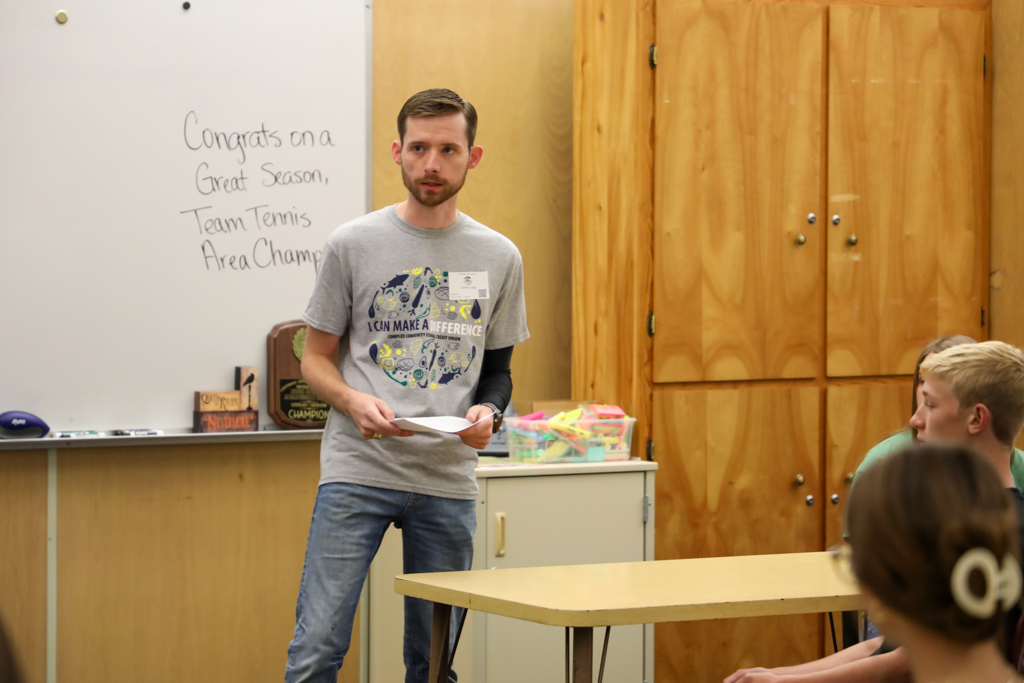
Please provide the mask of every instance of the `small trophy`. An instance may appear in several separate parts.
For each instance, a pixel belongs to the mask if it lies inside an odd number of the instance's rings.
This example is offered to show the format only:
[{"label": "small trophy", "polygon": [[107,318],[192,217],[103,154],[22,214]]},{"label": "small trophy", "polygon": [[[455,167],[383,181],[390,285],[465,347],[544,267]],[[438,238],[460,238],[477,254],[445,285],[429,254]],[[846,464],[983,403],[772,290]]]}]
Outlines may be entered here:
[{"label": "small trophy", "polygon": [[268,413],[275,423],[283,429],[308,429],[325,427],[330,407],[317,397],[301,375],[301,360],[306,334],[306,323],[300,320],[294,320],[275,325],[267,337],[268,365]]}]

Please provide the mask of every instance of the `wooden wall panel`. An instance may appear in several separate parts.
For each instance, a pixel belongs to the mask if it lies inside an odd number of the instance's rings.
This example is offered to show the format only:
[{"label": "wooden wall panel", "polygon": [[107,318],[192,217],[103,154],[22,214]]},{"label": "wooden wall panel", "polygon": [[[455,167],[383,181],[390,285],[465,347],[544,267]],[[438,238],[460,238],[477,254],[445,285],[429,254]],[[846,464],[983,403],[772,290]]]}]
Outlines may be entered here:
[{"label": "wooden wall panel", "polygon": [[[820,390],[812,385],[798,388],[656,391],[654,395],[654,437],[657,448],[656,560],[820,550],[823,527],[820,440]],[[818,614],[788,617],[660,624],[655,627],[655,679],[666,681],[720,681],[739,667],[792,665],[818,658],[821,646]],[[795,485],[796,474],[804,475],[805,485]],[[815,505],[807,506],[805,496],[815,495]]]},{"label": "wooden wall panel", "polygon": [[574,178],[573,245],[573,397],[618,404],[638,419],[633,446],[641,449],[649,434],[651,391],[651,342],[645,326],[651,306],[652,264],[652,105],[654,75],[648,63],[648,49],[654,38],[654,0],[577,0],[575,8],[574,89]]},{"label": "wooden wall panel", "polygon": [[659,327],[654,339],[654,379],[658,382],[703,381],[817,377],[822,359],[824,220],[810,225],[807,216],[823,212],[823,190],[825,9],[816,5],[720,2],[713,0],[667,1],[658,5],[658,57],[656,105],[654,309]]},{"label": "wooden wall panel", "polygon": [[0,615],[26,683],[44,683],[46,679],[46,609],[47,573],[47,450],[0,452]]},{"label": "wooden wall panel", "polygon": [[[281,681],[295,622],[295,605],[319,474],[319,444],[315,442],[275,443],[67,450],[58,455],[58,681],[92,683],[115,681],[218,681],[242,683]],[[346,660],[347,680],[357,680],[359,661],[357,645]]]},{"label": "wooden wall panel", "polygon": [[1024,348],[1024,317],[1019,313],[1024,298],[1024,174],[1024,117],[1020,113],[1024,104],[1024,29],[1024,4],[1015,0],[992,0],[993,53],[990,66],[992,77],[992,166],[991,259],[991,337]]},{"label": "wooden wall panel", "polygon": [[[781,3],[799,2],[805,4],[832,5],[860,5],[907,8],[950,8],[984,10],[989,6],[991,0],[757,0],[758,2]],[[730,0],[738,2],[748,2],[751,0]]]},{"label": "wooden wall panel", "polygon": [[[988,336],[980,318],[988,299],[988,153],[986,146],[984,53],[986,37],[985,11],[859,7],[834,5],[830,8],[829,147],[829,216],[840,215],[841,224],[828,226],[828,376],[911,374],[919,349],[935,337],[964,333],[980,340]],[[858,237],[855,246],[848,243],[850,234]]]},{"label": "wooden wall panel", "polygon": [[389,148],[397,136],[396,117],[408,96],[431,87],[449,87],[474,104],[480,114],[477,141],[484,149],[483,161],[469,176],[459,196],[459,209],[515,241],[523,256],[530,339],[515,350],[512,366],[515,398],[523,400],[570,397],[572,200],[572,80],[573,0],[452,0],[441,4],[394,0],[379,0],[373,3],[373,204],[376,209],[405,199],[406,193]]}]

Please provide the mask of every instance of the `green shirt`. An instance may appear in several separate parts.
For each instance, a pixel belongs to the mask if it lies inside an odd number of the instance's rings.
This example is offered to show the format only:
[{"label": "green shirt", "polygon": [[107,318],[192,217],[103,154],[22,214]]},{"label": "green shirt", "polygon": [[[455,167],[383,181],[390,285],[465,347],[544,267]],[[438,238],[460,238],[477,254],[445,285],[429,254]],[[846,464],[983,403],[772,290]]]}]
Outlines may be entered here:
[{"label": "green shirt", "polygon": [[[857,476],[878,461],[892,454],[910,447],[913,443],[912,431],[907,428],[884,439],[869,450],[856,470],[854,484]],[[1024,491],[1024,451],[1014,448],[1011,460],[1011,472],[1017,488]],[[848,536],[848,529],[844,533],[844,537]]]}]

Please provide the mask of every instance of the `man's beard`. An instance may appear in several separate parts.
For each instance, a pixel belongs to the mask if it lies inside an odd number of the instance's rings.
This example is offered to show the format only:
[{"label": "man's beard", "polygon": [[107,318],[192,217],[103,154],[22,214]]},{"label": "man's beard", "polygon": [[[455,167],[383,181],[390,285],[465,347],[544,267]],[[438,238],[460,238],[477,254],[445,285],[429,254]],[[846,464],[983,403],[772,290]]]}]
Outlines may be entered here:
[{"label": "man's beard", "polygon": [[[442,204],[457,194],[464,185],[468,171],[468,166],[455,184],[446,183],[436,176],[427,175],[418,182],[414,182],[407,173],[403,164],[402,169],[402,177],[404,185],[417,202],[426,207],[434,207]],[[425,181],[441,183],[439,190],[429,195],[424,192],[420,183]]]}]

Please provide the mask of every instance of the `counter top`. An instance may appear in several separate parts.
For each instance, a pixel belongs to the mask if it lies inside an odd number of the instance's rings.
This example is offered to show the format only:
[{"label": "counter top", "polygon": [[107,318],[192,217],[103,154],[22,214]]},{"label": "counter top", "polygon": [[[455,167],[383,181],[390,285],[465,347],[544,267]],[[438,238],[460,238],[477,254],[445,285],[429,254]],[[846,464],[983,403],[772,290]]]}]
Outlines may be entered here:
[{"label": "counter top", "polygon": [[222,443],[300,441],[320,441],[323,433],[323,429],[285,430],[272,429],[253,432],[226,432],[197,434],[190,431],[169,431],[162,435],[154,436],[104,436],[77,438],[58,438],[48,437],[29,439],[0,439],[0,452],[8,450],[24,450],[61,448],[97,448],[211,444]]},{"label": "counter top", "polygon": [[657,470],[657,463],[636,459],[617,461],[581,463],[535,464],[510,462],[508,458],[481,456],[476,471],[477,478],[515,477],[602,473],[612,473]]},{"label": "counter top", "polygon": [[[255,432],[231,432],[198,434],[184,431],[156,436],[106,436],[75,438],[0,439],[0,451],[15,451],[61,449],[141,447],[154,446],[304,441],[319,441],[324,433],[321,429],[302,430],[266,430]],[[540,476],[592,473],[606,473],[657,470],[657,463],[634,459],[630,460],[586,463],[530,464],[511,461],[506,457],[497,457],[482,453],[476,471],[477,478]]]},{"label": "counter top", "polygon": [[[199,434],[187,432],[173,433],[156,436],[108,436],[71,438],[0,439],[0,451],[16,451],[60,449],[142,447],[153,446],[302,441],[319,441],[322,437],[323,429],[303,430],[268,430],[256,432],[213,433]],[[496,457],[482,453],[476,471],[477,478],[489,478],[642,471],[657,470],[657,463],[634,459],[630,460],[586,463],[530,464],[511,461],[506,457]]]}]

